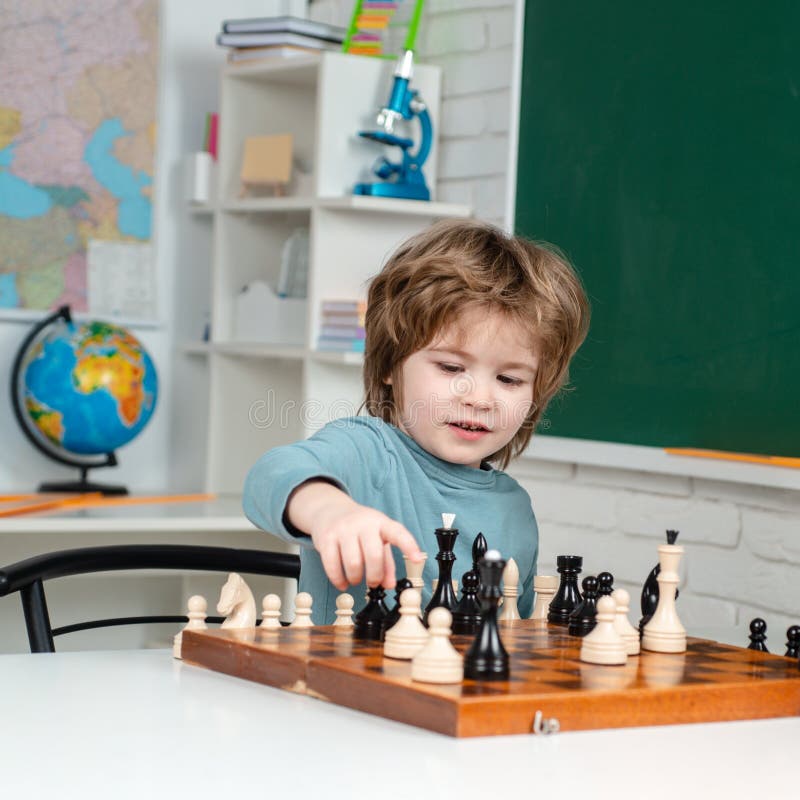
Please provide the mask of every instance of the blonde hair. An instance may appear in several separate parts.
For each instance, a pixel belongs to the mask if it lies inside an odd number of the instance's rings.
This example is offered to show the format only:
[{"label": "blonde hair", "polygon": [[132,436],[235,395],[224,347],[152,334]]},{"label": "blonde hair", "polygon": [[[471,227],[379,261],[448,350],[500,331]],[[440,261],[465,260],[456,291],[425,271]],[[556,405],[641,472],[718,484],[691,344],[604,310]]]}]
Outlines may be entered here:
[{"label": "blonde hair", "polygon": [[454,322],[464,310],[476,308],[502,313],[528,330],[540,361],[533,385],[533,407],[517,433],[507,445],[487,458],[503,469],[526,448],[547,404],[567,381],[569,362],[583,341],[588,330],[589,304],[580,281],[564,255],[551,245],[510,236],[494,226],[478,221],[444,220],[409,239],[396,250],[370,285],[366,313],[366,344],[363,373],[365,400],[362,406],[370,414],[397,425],[401,400],[397,395],[401,367],[406,358],[430,344],[446,326]]}]

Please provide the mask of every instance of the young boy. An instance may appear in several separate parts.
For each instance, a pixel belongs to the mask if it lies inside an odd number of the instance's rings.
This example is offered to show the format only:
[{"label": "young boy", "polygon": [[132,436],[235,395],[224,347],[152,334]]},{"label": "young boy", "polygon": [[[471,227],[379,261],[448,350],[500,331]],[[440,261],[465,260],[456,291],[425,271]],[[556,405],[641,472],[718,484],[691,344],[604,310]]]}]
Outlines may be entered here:
[{"label": "young boy", "polygon": [[313,595],[316,624],[330,624],[334,618],[336,595],[349,586],[359,608],[368,585],[390,589],[404,572],[401,554],[419,562],[425,554],[423,603],[429,601],[431,580],[438,575],[434,530],[441,525],[441,513],[454,513],[460,534],[455,545],[454,579],[471,567],[471,547],[476,534],[483,532],[490,546],[518,563],[522,585],[518,608],[524,617],[531,612],[539,533],[528,493],[502,469],[525,449],[548,402],[566,380],[569,362],[585,337],[588,324],[588,304],[582,286],[567,262],[555,250],[508,235],[493,227],[477,221],[443,221],[403,243],[370,284],[366,316],[366,349],[363,370],[367,415],[332,421],[305,441],[269,450],[250,471],[244,489],[244,512],[258,526],[302,546],[300,588]]}]

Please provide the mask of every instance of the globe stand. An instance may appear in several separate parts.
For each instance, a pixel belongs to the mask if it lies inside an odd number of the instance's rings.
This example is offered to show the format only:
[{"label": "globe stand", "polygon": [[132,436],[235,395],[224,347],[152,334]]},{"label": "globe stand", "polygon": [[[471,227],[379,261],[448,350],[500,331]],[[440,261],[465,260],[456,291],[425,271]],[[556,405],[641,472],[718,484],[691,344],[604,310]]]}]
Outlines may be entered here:
[{"label": "globe stand", "polygon": [[[87,480],[88,467],[81,467],[81,477],[79,481],[43,482],[38,488],[37,492],[48,493],[101,493],[105,496],[121,496],[130,494],[124,485],[104,484]],[[108,454],[113,460],[115,466],[116,460],[112,454]]]}]

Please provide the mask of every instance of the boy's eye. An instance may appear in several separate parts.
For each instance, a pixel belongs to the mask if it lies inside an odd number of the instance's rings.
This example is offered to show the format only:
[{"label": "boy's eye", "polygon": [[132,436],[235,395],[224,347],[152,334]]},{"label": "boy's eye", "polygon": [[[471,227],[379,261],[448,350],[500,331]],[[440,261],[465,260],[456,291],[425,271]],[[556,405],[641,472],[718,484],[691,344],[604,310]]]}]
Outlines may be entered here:
[{"label": "boy's eye", "polygon": [[498,380],[502,383],[513,386],[518,386],[523,384],[523,380],[509,376],[503,375],[498,376]]},{"label": "boy's eye", "polygon": [[457,365],[449,364],[440,362],[437,365],[442,371],[451,374],[457,373],[461,371],[461,367]]}]

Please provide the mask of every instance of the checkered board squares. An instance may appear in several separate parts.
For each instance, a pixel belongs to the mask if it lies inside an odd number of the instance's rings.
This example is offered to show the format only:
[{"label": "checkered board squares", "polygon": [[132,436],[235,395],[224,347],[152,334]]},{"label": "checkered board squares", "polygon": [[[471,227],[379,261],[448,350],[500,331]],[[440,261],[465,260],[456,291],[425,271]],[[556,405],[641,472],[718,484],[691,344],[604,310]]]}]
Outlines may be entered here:
[{"label": "checkered board squares", "polygon": [[[623,666],[602,666],[583,663],[579,658],[581,640],[567,635],[565,629],[530,620],[521,620],[501,627],[503,642],[511,657],[509,680],[485,683],[467,680],[458,685],[440,686],[412,682],[409,662],[384,659],[380,643],[355,640],[350,629],[317,626],[309,629],[184,631],[183,661],[307,695],[453,736],[476,736],[531,732],[536,712],[559,721],[561,731],[800,715],[800,671],[796,660],[692,638],[686,652],[678,654],[641,653]],[[452,642],[463,654],[471,643],[471,637],[453,636]]]}]

